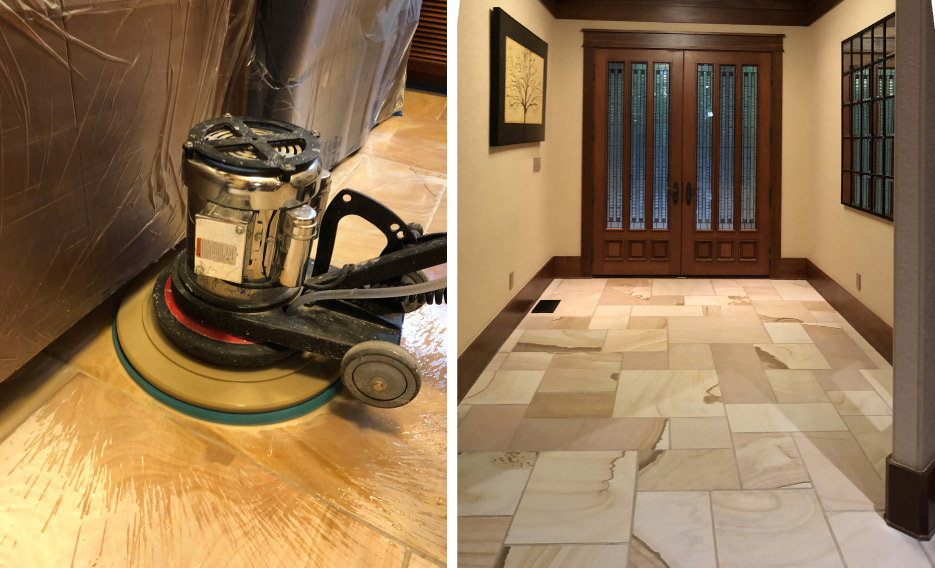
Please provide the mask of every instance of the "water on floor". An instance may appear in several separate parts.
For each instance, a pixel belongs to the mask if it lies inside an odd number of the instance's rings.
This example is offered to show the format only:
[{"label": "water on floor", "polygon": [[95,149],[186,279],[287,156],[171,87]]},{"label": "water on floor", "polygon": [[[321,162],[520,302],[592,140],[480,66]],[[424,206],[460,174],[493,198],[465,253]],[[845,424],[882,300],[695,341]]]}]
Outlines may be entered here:
[{"label": "water on floor", "polygon": [[553,314],[529,314],[501,349],[459,406],[458,461],[459,566],[628,566],[633,567],[928,566],[935,550],[887,527],[883,521],[885,460],[892,445],[892,368],[807,282],[771,280],[649,279],[554,280],[542,298],[561,300]]},{"label": "water on floor", "polygon": [[[186,417],[152,400],[126,375],[111,346],[111,325],[119,297],[96,310],[0,387],[0,566],[322,566],[395,567],[444,565],[446,556],[446,306],[427,306],[408,316],[403,345],[415,354],[424,375],[419,398],[403,408],[384,410],[362,405],[343,393],[309,416],[272,426],[241,427],[213,424]],[[333,170],[334,190],[350,187],[383,201],[409,222],[418,222],[430,231],[446,231],[445,98],[408,91],[403,117],[393,117],[375,129],[364,148]],[[382,247],[378,233],[349,220],[340,227],[334,263],[354,262],[378,255]],[[433,276],[445,276],[445,267],[433,271]]]}]

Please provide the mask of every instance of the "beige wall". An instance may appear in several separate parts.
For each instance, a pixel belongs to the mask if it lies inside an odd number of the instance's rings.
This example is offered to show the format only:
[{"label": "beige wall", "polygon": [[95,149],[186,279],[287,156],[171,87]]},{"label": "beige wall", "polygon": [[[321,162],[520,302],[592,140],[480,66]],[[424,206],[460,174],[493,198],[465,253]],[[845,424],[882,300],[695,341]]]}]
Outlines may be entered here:
[{"label": "beige wall", "polygon": [[[895,0],[846,0],[808,28],[813,46],[812,60],[814,80],[810,89],[811,97],[807,104],[812,109],[810,153],[813,171],[809,188],[813,219],[812,241],[808,256],[813,262],[889,324],[893,323],[893,281],[894,236],[893,223],[847,208],[840,204],[841,124],[841,41],[895,11]],[[862,290],[857,292],[855,280],[858,272],[862,274]]]},{"label": "beige wall", "polygon": [[[537,0],[514,0],[496,3],[549,43],[546,143],[491,152],[487,146],[489,9],[494,2],[462,2],[458,24],[459,208],[459,353],[464,349],[550,256],[580,255],[582,90],[583,78],[582,28],[633,30],[702,31],[784,34],[783,83],[782,257],[808,257],[885,320],[892,324],[893,274],[893,224],[845,208],[840,203],[840,41],[893,11],[896,0],[846,0],[810,27],[730,26],[553,20]],[[542,155],[542,173],[531,174],[531,157]],[[516,270],[516,286],[512,292],[506,289],[508,271]],[[857,293],[854,284],[856,271],[862,272],[863,290]],[[505,230],[502,240],[484,232]]]},{"label": "beige wall", "polygon": [[[554,182],[564,165],[549,157],[552,141],[560,138],[555,119],[564,106],[554,99],[554,87],[562,81],[556,78],[552,61],[555,21],[538,0],[465,0],[460,3],[458,26],[458,204],[458,353],[462,352],[505,305],[555,253],[557,238],[554,225],[562,213],[556,206],[557,195],[576,188],[563,188]],[[499,6],[549,44],[546,103],[546,142],[494,148],[489,146],[490,8]],[[542,171],[533,174],[533,157],[542,157]],[[516,284],[511,291],[508,286],[511,270]]]}]

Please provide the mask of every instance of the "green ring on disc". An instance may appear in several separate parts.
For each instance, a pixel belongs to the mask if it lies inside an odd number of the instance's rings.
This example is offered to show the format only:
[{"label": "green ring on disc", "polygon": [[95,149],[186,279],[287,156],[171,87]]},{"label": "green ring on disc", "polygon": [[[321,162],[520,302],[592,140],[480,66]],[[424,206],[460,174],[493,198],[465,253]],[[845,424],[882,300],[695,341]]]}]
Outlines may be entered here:
[{"label": "green ring on disc", "polygon": [[273,411],[254,413],[230,413],[199,407],[173,397],[160,390],[145,379],[131,364],[126,357],[120,344],[117,332],[116,317],[112,325],[112,338],[119,360],[132,379],[148,394],[163,404],[175,410],[198,419],[229,425],[264,425],[286,421],[303,416],[319,408],[334,398],[344,385],[338,380],[314,397],[294,406]]}]

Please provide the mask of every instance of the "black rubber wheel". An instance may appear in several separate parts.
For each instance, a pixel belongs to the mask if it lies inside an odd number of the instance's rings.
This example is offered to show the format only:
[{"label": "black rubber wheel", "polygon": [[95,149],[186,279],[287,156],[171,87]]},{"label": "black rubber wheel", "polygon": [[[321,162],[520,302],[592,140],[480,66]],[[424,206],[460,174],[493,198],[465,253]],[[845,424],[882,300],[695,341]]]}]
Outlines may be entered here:
[{"label": "black rubber wheel", "polygon": [[[401,284],[406,285],[421,284],[430,280],[423,270],[418,271],[404,275],[401,279]],[[416,311],[425,305],[426,301],[421,301],[415,297],[411,297],[411,300],[404,301],[403,308],[403,313],[410,313]]]},{"label": "black rubber wheel", "polygon": [[283,360],[296,352],[292,349],[274,344],[266,343],[230,343],[210,338],[193,331],[177,320],[168,307],[164,290],[171,271],[167,270],[157,278],[153,291],[153,302],[159,326],[173,344],[197,359],[214,364],[242,368],[254,368],[272,365]]},{"label": "black rubber wheel", "polygon": [[420,390],[421,377],[416,360],[410,353],[400,346],[384,341],[367,341],[354,346],[345,354],[341,364],[341,377],[344,384],[355,398],[369,405],[382,408],[392,408],[402,406],[413,400]]}]

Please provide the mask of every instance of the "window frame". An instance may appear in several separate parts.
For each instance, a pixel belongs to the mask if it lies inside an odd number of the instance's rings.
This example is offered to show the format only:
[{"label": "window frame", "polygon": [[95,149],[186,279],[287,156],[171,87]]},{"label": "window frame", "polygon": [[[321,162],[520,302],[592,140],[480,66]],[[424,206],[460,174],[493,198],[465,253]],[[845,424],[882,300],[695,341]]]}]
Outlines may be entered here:
[{"label": "window frame", "polygon": [[[895,63],[896,58],[895,35],[890,36],[890,30],[895,31],[895,11],[841,42],[842,81],[841,174],[841,205],[892,222],[896,190],[895,175]],[[860,129],[859,133],[854,131],[855,122]],[[859,91],[860,98],[855,98],[855,91]],[[858,190],[857,181],[863,181]],[[869,48],[865,45],[869,39]]]}]

